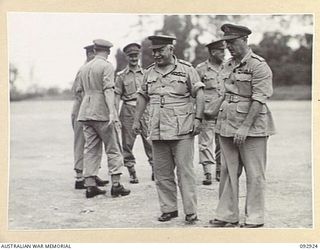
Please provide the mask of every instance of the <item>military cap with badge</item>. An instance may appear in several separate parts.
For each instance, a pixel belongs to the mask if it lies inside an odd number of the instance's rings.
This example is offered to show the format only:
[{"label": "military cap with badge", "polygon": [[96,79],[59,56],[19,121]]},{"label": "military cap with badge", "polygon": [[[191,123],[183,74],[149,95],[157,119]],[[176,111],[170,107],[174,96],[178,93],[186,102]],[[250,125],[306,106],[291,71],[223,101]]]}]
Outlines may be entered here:
[{"label": "military cap with badge", "polygon": [[230,40],[238,38],[247,36],[251,34],[252,32],[250,29],[244,26],[237,25],[231,24],[224,24],[221,26],[221,30],[224,32],[223,39],[224,40]]},{"label": "military cap with badge", "polygon": [[174,40],[175,42],[176,38],[172,36],[162,35],[152,35],[154,36],[150,36],[147,38],[151,41],[151,45],[150,48],[153,49],[158,49],[164,47],[168,45],[174,45]]},{"label": "military cap with badge", "polygon": [[129,43],[131,44],[127,44],[123,49],[123,52],[127,55],[135,54],[139,54],[141,50],[141,45],[137,43]]}]

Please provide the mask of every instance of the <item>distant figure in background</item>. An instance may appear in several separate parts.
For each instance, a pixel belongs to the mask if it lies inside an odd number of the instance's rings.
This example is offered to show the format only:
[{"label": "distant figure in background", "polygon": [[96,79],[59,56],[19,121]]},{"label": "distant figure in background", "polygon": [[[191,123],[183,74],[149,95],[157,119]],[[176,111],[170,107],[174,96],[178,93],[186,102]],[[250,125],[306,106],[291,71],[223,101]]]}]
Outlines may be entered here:
[{"label": "distant figure in background", "polygon": [[110,49],[113,45],[108,41],[101,39],[93,40],[94,46],[94,50],[96,55],[94,59],[83,66],[79,73],[79,89],[84,92],[84,96],[80,108],[78,117],[78,121],[83,122],[83,128],[85,140],[84,163],[84,172],[86,191],[86,197],[90,198],[107,192],[98,188],[96,179],[101,162],[102,141],[104,144],[107,156],[109,172],[112,183],[111,194],[113,197],[129,195],[130,190],[124,188],[120,183],[120,175],[122,174],[123,162],[122,150],[120,140],[120,130],[118,116],[115,106],[114,81],[114,70],[112,64],[107,59],[110,53]]},{"label": "distant figure in background", "polygon": [[[124,161],[124,166],[128,169],[130,177],[130,183],[138,183],[139,181],[137,177],[135,166],[136,162],[132,151],[137,134],[132,130],[136,105],[137,91],[140,87],[142,83],[144,71],[139,65],[140,51],[141,46],[136,43],[130,43],[123,48],[123,51],[126,55],[128,62],[128,66],[123,70],[117,73],[115,86],[116,100],[116,107],[118,111],[119,109],[120,98],[123,102],[120,114],[120,119],[122,126],[122,142]],[[148,129],[147,125],[149,120],[148,118],[149,114],[147,108],[140,121],[141,125],[141,134],[145,152],[152,170],[152,180],[153,178],[153,171],[152,148],[151,141],[147,139]]]},{"label": "distant figure in background", "polygon": [[247,39],[251,32],[247,27],[230,24],[225,24],[220,28],[224,33],[223,39],[225,39],[232,58],[225,62],[221,71],[222,81],[225,92],[224,100],[220,108],[217,120],[216,131],[219,135],[222,157],[221,175],[219,191],[219,202],[216,211],[216,218],[208,222],[214,227],[237,227],[239,223],[239,166],[243,165],[246,175],[246,189],[245,222],[240,226],[246,228],[256,228],[264,226],[265,187],[266,181],[267,143],[269,136],[275,133],[274,125],[271,113],[266,104],[267,100],[273,94],[272,79],[272,71],[264,59],[252,52],[247,43]]},{"label": "distant figure in background", "polygon": [[[215,163],[216,166],[216,180],[219,181],[220,180],[221,154],[219,141],[217,136],[214,131],[216,122],[216,118],[211,119],[205,116],[202,125],[202,129],[198,137],[199,151],[199,161],[203,168],[205,178],[202,183],[205,185],[212,185],[212,170]],[[196,68],[201,80],[205,85],[204,91],[205,99],[205,110],[211,99],[218,98],[218,77],[225,55],[225,44],[223,40],[218,40],[205,45],[208,49],[209,56],[208,60],[199,64]],[[215,151],[213,154],[213,139],[215,142]]]},{"label": "distant figure in background", "polygon": [[140,120],[148,103],[150,103],[150,137],[152,141],[153,154],[154,158],[154,171],[155,181],[159,199],[160,209],[162,213],[158,220],[162,222],[168,221],[178,216],[178,208],[176,174],[184,209],[186,223],[194,223],[197,219],[197,207],[196,180],[193,163],[194,155],[194,135],[199,135],[203,112],[204,102],[203,89],[204,85],[200,80],[199,75],[190,63],[176,58],[174,54],[174,47],[173,43],[176,38],[168,36],[150,36],[152,53],[155,63],[147,68],[142,85],[138,92],[137,101],[137,106],[133,128],[137,134],[141,129],[141,125]]},{"label": "distant figure in background", "polygon": [[[83,131],[83,127],[82,123],[77,121],[79,111],[83,96],[83,93],[79,89],[79,81],[78,77],[80,72],[78,72],[72,87],[72,92],[75,98],[72,111],[71,117],[72,121],[72,125],[74,132],[74,169],[76,173],[75,189],[85,189],[84,183],[83,172],[83,156],[85,141]],[[95,45],[89,45],[83,48],[86,50],[86,59],[85,64],[92,60],[95,56],[93,47]],[[107,180],[102,180],[96,175],[96,181],[98,186],[104,186],[110,182]]]}]

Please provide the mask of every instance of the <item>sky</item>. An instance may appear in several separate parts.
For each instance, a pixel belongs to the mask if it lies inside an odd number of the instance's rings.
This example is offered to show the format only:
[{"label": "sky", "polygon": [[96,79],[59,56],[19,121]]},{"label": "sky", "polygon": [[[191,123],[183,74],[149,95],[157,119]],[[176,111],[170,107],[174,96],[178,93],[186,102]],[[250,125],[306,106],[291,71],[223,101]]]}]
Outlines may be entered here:
[{"label": "sky", "polygon": [[[105,39],[111,41],[114,45],[108,59],[116,68],[115,54],[118,48],[122,48],[129,42],[140,42],[146,37],[153,34],[155,30],[160,29],[163,24],[163,15],[151,15],[147,23],[141,27],[135,26],[138,22],[138,15],[134,14],[87,13],[40,13],[8,12],[8,46],[9,62],[13,63],[19,70],[18,78],[15,84],[18,89],[23,91],[36,84],[37,86],[46,88],[53,87],[58,87],[62,89],[70,88],[73,80],[79,68],[85,62],[85,50],[82,48],[87,45],[92,44],[92,40],[99,38]],[[277,23],[269,24],[263,23],[264,17],[257,15],[243,21],[242,25],[249,25],[253,32],[249,39],[251,43],[257,43],[262,37],[263,31],[275,30],[280,25]],[[302,34],[306,32],[312,33],[313,27],[304,25],[300,23],[293,23],[287,33],[294,34]],[[202,38],[204,43],[211,41],[210,33],[207,36]]]}]

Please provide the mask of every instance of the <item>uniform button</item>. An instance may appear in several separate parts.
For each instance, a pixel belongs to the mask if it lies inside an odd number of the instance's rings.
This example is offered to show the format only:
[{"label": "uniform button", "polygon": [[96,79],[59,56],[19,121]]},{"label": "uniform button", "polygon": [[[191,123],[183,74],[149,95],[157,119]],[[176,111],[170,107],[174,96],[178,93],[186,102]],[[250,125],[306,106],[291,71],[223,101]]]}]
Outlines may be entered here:
[{"label": "uniform button", "polygon": [[163,88],[166,86],[161,86]]}]

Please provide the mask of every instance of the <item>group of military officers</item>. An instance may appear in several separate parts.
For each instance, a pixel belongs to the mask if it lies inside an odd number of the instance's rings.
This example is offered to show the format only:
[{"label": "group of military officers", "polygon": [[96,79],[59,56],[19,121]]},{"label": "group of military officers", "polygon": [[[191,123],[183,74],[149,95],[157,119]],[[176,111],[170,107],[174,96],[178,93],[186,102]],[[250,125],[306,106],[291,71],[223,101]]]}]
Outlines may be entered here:
[{"label": "group of military officers", "polygon": [[[198,135],[200,163],[203,167],[204,175],[203,185],[212,184],[212,172],[215,164],[216,168],[215,178],[219,182],[219,199],[215,219],[208,221],[211,227],[239,227],[239,178],[244,168],[246,175],[246,187],[245,220],[241,227],[250,228],[262,227],[264,223],[265,178],[268,137],[274,133],[273,119],[265,101],[272,95],[272,72],[263,58],[252,52],[247,42],[251,30],[246,27],[232,24],[225,24],[220,28],[224,33],[223,37],[206,45],[208,49],[208,59],[194,68],[189,62],[176,58],[174,51],[175,37],[162,35],[149,36],[154,63],[143,70],[139,64],[141,46],[136,43],[131,43],[122,48],[128,60],[128,66],[114,77],[114,68],[107,59],[113,45],[108,41],[100,39],[94,40],[92,45],[86,47],[87,61],[78,71],[73,87],[75,99],[72,115],[72,122],[74,130],[74,157],[76,176],[75,189],[86,189],[87,199],[107,192],[98,187],[108,184],[108,180],[103,180],[98,177],[102,154],[102,144],[104,144],[112,184],[111,193],[113,197],[130,195],[130,191],[119,182],[123,167],[128,168],[131,184],[139,183],[135,167],[136,162],[132,150],[137,135],[141,134],[144,147],[152,172],[151,178],[155,181],[160,205],[161,214],[158,220],[162,222],[178,217],[177,194],[179,186],[182,199],[186,223],[194,223],[198,220],[197,207],[196,181],[193,163],[194,155],[194,137]],[[217,114],[208,115],[206,111],[216,104]],[[225,48],[229,50],[231,58],[225,61]],[[120,100],[123,100],[119,116]],[[213,141],[216,147],[213,152]]]}]

